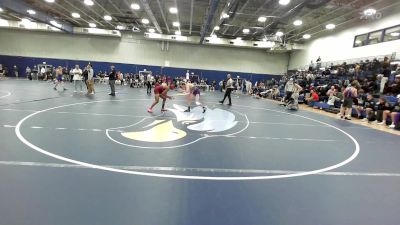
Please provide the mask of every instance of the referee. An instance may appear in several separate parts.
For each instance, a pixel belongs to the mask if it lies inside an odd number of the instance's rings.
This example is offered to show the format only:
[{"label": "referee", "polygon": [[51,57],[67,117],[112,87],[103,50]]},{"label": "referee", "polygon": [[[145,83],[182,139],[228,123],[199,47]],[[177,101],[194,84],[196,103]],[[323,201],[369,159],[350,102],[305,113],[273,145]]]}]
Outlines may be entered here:
[{"label": "referee", "polygon": [[223,104],[227,96],[229,100],[229,104],[227,105],[231,106],[232,105],[231,100],[231,93],[233,89],[233,80],[231,79],[231,75],[229,74],[227,74],[226,87],[226,89],[224,97],[222,101],[219,101],[219,103]]}]

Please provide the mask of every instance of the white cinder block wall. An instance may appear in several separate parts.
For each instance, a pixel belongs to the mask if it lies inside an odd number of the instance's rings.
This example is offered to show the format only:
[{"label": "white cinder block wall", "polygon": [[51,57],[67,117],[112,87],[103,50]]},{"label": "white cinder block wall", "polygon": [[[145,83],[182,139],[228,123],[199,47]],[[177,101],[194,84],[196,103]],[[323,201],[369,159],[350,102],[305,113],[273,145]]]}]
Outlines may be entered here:
[{"label": "white cinder block wall", "polygon": [[267,54],[265,50],[224,47],[186,44],[170,42],[169,51],[161,51],[161,42],[155,41],[144,40],[142,36],[137,35],[132,38],[111,38],[95,36],[73,35],[61,33],[54,33],[4,29],[0,29],[0,55],[4,55],[66,59],[75,59],[80,60],[114,62],[149,65],[216,70],[256,73],[279,75],[285,73],[288,62],[288,54]]}]

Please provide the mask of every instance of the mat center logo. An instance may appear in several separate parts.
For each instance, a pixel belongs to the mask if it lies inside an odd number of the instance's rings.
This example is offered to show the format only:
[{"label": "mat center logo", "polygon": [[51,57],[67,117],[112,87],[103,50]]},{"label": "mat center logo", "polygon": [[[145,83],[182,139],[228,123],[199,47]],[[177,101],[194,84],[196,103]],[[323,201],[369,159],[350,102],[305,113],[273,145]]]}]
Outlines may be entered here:
[{"label": "mat center logo", "polygon": [[209,109],[204,114],[202,107],[199,106],[192,108],[191,112],[183,112],[187,108],[180,105],[174,104],[172,108],[168,108],[169,113],[152,118],[147,118],[143,119],[137,123],[125,127],[113,128],[107,129],[107,135],[113,140],[121,144],[134,147],[170,147],[190,144],[204,138],[219,135],[228,135],[226,131],[236,130],[238,126],[237,116],[242,116],[237,115],[233,112],[219,108]]}]

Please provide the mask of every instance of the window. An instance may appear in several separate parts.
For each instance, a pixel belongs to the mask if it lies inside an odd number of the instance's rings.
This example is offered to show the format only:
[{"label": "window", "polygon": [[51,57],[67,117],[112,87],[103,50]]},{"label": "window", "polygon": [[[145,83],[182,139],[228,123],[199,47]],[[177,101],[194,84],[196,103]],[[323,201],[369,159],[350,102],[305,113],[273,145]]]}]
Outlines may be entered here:
[{"label": "window", "polygon": [[390,28],[385,30],[384,41],[391,41],[400,39],[400,26],[395,26],[397,27]]},{"label": "window", "polygon": [[374,44],[382,42],[382,34],[383,30],[379,30],[381,31],[377,31],[369,33],[368,44],[371,45],[369,44]]},{"label": "window", "polygon": [[375,31],[365,34],[363,34],[355,36],[354,40],[353,47],[359,47],[384,42],[398,40],[400,39],[400,25],[395,26],[387,28],[381,30]]},{"label": "window", "polygon": [[367,34],[363,34],[365,35],[360,35],[355,37],[354,47],[358,47],[362,46],[367,45]]}]

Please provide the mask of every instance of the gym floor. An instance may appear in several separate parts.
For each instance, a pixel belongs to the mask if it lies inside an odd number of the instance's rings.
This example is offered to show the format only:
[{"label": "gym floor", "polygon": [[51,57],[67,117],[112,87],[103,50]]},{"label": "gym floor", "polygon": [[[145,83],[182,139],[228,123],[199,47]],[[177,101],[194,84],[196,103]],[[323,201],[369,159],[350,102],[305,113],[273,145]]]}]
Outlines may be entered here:
[{"label": "gym floor", "polygon": [[183,113],[186,106],[185,98],[176,91],[169,92],[176,98],[166,102],[167,113],[160,114],[160,103],[151,115],[145,111],[155,98],[147,95],[145,89],[135,89],[124,86],[117,86],[117,97],[110,97],[108,85],[97,85],[94,97],[72,93],[72,84],[67,84],[68,91],[53,91],[51,83],[23,80],[6,80],[0,82],[0,225],[72,225],[112,224],[123,225],[229,225],[287,225],[312,224],[335,225],[341,224],[352,225],[380,224],[397,225],[400,220],[399,208],[400,202],[400,141],[399,136],[307,111],[288,111],[275,103],[251,98],[247,96],[233,96],[233,106],[217,104],[223,95],[219,92],[202,93],[201,100],[209,109],[203,114],[200,106],[194,107],[191,113]]}]

